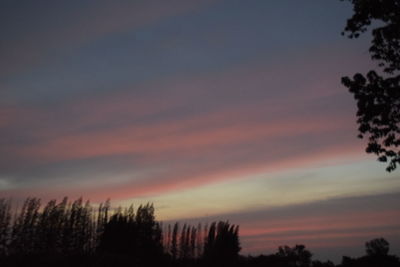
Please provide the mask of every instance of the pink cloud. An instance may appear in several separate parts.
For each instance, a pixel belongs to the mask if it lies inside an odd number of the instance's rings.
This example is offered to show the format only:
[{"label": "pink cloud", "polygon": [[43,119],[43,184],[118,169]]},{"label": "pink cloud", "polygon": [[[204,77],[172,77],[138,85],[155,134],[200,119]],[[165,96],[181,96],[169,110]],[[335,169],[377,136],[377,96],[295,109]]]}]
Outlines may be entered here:
[{"label": "pink cloud", "polygon": [[[207,123],[212,125],[216,120],[209,114],[204,117],[168,122],[161,122],[153,125],[131,126],[115,129],[109,129],[98,132],[92,132],[60,137],[47,141],[24,147],[16,153],[28,158],[34,155],[38,158],[47,162],[63,160],[122,154],[141,154],[174,153],[182,151],[190,151],[203,148],[228,145],[257,140],[261,138],[265,140],[272,140],[286,136],[314,133],[312,134],[335,131],[340,131],[340,118],[336,124],[334,120],[314,120],[308,121],[298,118],[292,121],[286,121],[256,122],[236,121],[235,124],[207,127]],[[217,114],[217,118],[222,117]]]},{"label": "pink cloud", "polygon": [[[295,237],[298,235],[303,235],[304,232],[311,231],[310,236],[314,234],[327,234],[331,235],[334,231],[340,232],[342,230],[346,230],[350,232],[370,227],[378,228],[382,226],[394,225],[394,226],[398,225],[397,219],[400,215],[400,210],[383,210],[381,211],[351,211],[351,214],[347,211],[342,211],[340,215],[336,212],[332,215],[326,214],[320,214],[319,216],[309,217],[302,217],[300,216],[295,219],[279,219],[269,218],[265,220],[259,220],[255,221],[255,225],[251,223],[244,224],[247,228],[241,231],[241,235],[254,238],[262,238],[271,234],[271,238],[284,236]],[[345,235],[349,233],[341,233]]]},{"label": "pink cloud", "polygon": [[[70,186],[64,184],[59,187],[53,185],[51,189],[43,189],[43,185],[36,189],[33,186],[29,189],[30,195],[38,189],[37,194],[44,190],[47,195],[51,193],[55,197],[62,195],[78,195],[83,194],[96,202],[109,198],[116,200],[120,200],[143,196],[160,195],[172,191],[187,189],[228,180],[237,179],[241,179],[263,172],[278,172],[283,169],[287,169],[319,165],[321,162],[325,164],[331,163],[332,165],[338,158],[345,160],[358,157],[356,146],[343,144],[342,147],[335,146],[329,147],[314,151],[312,153],[302,152],[301,155],[293,154],[293,151],[287,148],[289,156],[266,161],[261,159],[254,159],[234,161],[229,161],[225,164],[218,164],[218,159],[222,155],[203,155],[210,160],[203,163],[187,163],[182,166],[178,165],[164,171],[159,174],[151,174],[139,180],[126,181],[121,184],[116,181],[113,185],[103,185],[94,181],[89,187],[85,186],[78,188],[73,184]],[[20,189],[11,190],[13,195],[25,195],[28,193],[22,188]],[[173,153],[168,153],[163,157],[174,157]]]},{"label": "pink cloud", "polygon": [[[123,156],[131,159],[132,163],[145,167],[167,167],[160,175],[151,175],[113,186],[113,198],[124,198],[147,195],[196,186],[261,172],[306,166],[314,166],[316,162],[331,161],[338,162],[342,158],[354,158],[364,156],[360,145],[355,138],[347,139],[347,135],[356,135],[353,118],[341,110],[304,113],[304,107],[324,98],[335,95],[338,86],[329,87],[331,77],[325,71],[318,81],[296,87],[296,98],[289,97],[285,94],[273,97],[274,92],[283,88],[267,87],[265,91],[271,91],[271,98],[248,96],[246,87],[278,86],[280,81],[285,81],[285,67],[251,62],[235,67],[226,71],[182,78],[174,77],[136,85],[140,92],[150,92],[157,88],[163,88],[162,95],[140,94],[130,89],[135,85],[128,85],[124,88],[116,88],[115,92],[67,103],[57,107],[55,115],[43,108],[30,108],[27,113],[22,107],[18,114],[26,114],[29,119],[19,121],[20,115],[10,115],[8,122],[24,129],[31,129],[23,133],[35,141],[19,144],[6,144],[3,148],[9,155],[32,166],[106,157]],[[185,112],[191,104],[202,101],[206,102],[213,97],[226,98],[217,105],[192,114]],[[89,190],[92,195],[103,197],[110,188],[99,183]],[[180,116],[161,116],[178,108]],[[311,70],[302,68],[298,75],[306,75]],[[228,91],[237,96],[238,100],[226,96]],[[290,67],[294,69],[301,68],[300,61]],[[158,116],[162,118],[157,120],[146,120]],[[61,122],[54,122],[59,115]],[[309,64],[318,64],[310,60]],[[263,151],[253,152],[259,148]]]},{"label": "pink cloud", "polygon": [[292,218],[278,219],[272,217],[265,221],[254,218],[253,220],[259,225],[263,225],[263,228],[254,228],[252,224],[242,223],[240,232],[242,239],[245,244],[245,252],[258,253],[262,252],[266,253],[276,250],[278,246],[285,245],[305,244],[310,249],[327,248],[361,247],[365,241],[382,236],[400,236],[400,226],[397,219],[400,215],[400,210],[386,210],[380,211],[374,210],[361,212],[352,209],[351,213],[338,211],[334,211],[331,215],[321,213],[316,217],[311,218],[299,215]]}]

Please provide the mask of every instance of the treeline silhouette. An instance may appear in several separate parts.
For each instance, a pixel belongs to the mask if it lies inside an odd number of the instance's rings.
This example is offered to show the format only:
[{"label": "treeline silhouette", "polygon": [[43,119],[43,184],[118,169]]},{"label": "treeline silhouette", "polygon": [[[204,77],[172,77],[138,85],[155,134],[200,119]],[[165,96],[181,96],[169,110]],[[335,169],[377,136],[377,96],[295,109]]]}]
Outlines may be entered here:
[{"label": "treeline silhouette", "polygon": [[[177,223],[165,225],[155,220],[155,211],[152,204],[141,205],[134,209],[133,205],[126,208],[111,208],[109,199],[95,207],[81,198],[70,202],[67,197],[60,201],[52,200],[43,206],[39,198],[27,198],[19,209],[13,209],[10,200],[0,198],[0,266],[94,266],[206,266],[258,266],[330,267],[335,266],[332,262],[312,261],[312,253],[302,245],[279,247],[277,252],[271,255],[249,256],[240,256],[239,226],[222,221],[195,225]],[[359,258],[343,257],[342,263],[336,266],[351,267],[366,266],[400,266],[399,258],[389,254],[389,243],[383,239],[375,239],[366,243],[367,255]]]},{"label": "treeline silhouette", "polygon": [[136,210],[132,205],[126,208],[111,209],[110,201],[101,202],[96,209],[88,201],[84,202],[82,198],[72,201],[65,198],[59,202],[52,200],[43,206],[39,198],[26,198],[21,208],[12,213],[11,200],[0,199],[0,266],[42,266],[46,265],[71,266],[105,266],[118,265],[143,266],[187,264],[201,260],[209,262],[236,261],[240,250],[238,233],[240,228],[227,222],[213,222],[202,229],[202,225],[193,226],[185,224],[181,228],[178,223],[165,227],[169,230],[163,232],[161,223],[155,220],[153,204],[140,205]]},{"label": "treeline silhouette", "polygon": [[229,222],[221,222],[212,222],[210,225],[206,224],[203,231],[201,222],[196,226],[186,224],[180,229],[179,223],[175,223],[171,229],[171,225],[168,225],[166,233],[164,236],[164,252],[171,257],[172,261],[177,259],[184,261],[202,258],[208,261],[223,261],[228,259],[231,261],[236,261],[240,251],[239,236],[239,226],[229,224]]}]

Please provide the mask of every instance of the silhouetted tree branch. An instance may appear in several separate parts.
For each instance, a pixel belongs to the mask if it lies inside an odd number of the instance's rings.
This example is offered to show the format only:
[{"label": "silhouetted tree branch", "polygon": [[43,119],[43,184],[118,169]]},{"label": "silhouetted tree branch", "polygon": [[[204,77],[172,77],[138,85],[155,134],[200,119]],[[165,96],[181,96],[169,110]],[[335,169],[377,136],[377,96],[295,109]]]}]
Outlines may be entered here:
[{"label": "silhouetted tree branch", "polygon": [[400,74],[400,0],[342,0],[352,2],[354,12],[353,16],[348,20],[343,34],[348,34],[348,38],[358,38],[360,34],[364,33],[372,23],[377,22],[377,26],[372,31],[372,44],[369,50],[372,59],[378,61],[379,65],[382,69],[382,73],[372,70],[368,72],[366,76],[359,73],[355,74],[353,78],[343,77],[342,82],[354,96],[357,102],[358,111],[357,116],[359,135],[360,138],[367,137],[369,141],[365,152],[376,154],[380,162],[389,162],[386,171],[393,171],[400,162]]}]

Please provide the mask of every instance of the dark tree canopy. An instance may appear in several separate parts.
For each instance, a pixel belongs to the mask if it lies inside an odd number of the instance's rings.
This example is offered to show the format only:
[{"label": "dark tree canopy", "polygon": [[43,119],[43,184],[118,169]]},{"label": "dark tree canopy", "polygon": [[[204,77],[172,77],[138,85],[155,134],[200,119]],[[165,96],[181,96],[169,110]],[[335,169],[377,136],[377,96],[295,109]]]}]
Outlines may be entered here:
[{"label": "dark tree canopy", "polygon": [[217,262],[225,262],[234,261],[238,258],[239,252],[241,249],[239,241],[239,226],[232,225],[228,222],[219,221],[218,223],[214,222],[210,226],[204,247],[204,257],[209,260]]},{"label": "dark tree canopy", "polygon": [[278,252],[276,254],[287,266],[302,267],[307,267],[311,266],[311,260],[312,256],[311,252],[306,249],[304,245],[297,245],[294,247],[284,246],[278,248]]},{"label": "dark tree canopy", "polygon": [[389,243],[383,238],[377,238],[365,243],[366,248],[366,252],[368,256],[384,256],[388,255],[389,249]]},{"label": "dark tree canopy", "polygon": [[400,152],[399,148],[400,144],[400,0],[342,0],[352,2],[354,12],[353,16],[348,20],[343,34],[347,34],[349,38],[357,38],[362,33],[366,32],[372,23],[379,25],[372,29],[372,42],[369,51],[372,59],[377,61],[380,68],[380,72],[373,70],[369,71],[365,76],[359,73],[355,74],[353,78],[343,77],[342,82],[354,96],[358,106],[357,118],[359,134],[360,138],[366,137],[369,141],[365,152],[376,154],[380,162],[388,162],[387,171],[393,171],[400,162]]},{"label": "dark tree canopy", "polygon": [[[185,223],[181,226],[177,223],[163,227],[161,222],[156,221],[154,208],[152,204],[141,205],[135,210],[133,205],[125,208],[111,208],[109,199],[95,208],[88,202],[80,198],[72,202],[65,198],[61,201],[51,200],[44,206],[39,198],[27,198],[21,207],[13,208],[11,201],[0,197],[0,267],[44,267],[48,266],[65,267],[117,267],[122,266],[155,267],[262,267],[400,267],[400,258],[389,254],[389,244],[384,238],[376,238],[365,243],[366,255],[355,258],[344,256],[340,264],[336,265],[329,261],[312,260],[312,254],[304,245],[286,246],[279,247],[277,252],[269,255],[248,256],[240,255],[239,226],[224,221],[212,222],[202,227],[200,223],[196,226]],[[163,229],[169,230],[164,234]]]}]

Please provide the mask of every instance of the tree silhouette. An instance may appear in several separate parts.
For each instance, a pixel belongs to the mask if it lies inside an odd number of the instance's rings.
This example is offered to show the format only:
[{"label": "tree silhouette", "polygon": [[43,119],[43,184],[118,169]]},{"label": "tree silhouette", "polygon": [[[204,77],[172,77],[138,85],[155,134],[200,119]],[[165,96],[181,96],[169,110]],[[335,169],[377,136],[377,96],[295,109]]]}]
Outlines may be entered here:
[{"label": "tree silhouette", "polygon": [[197,227],[197,235],[196,250],[196,254],[198,258],[202,257],[203,249],[203,243],[204,239],[202,229],[202,225],[200,222]]},{"label": "tree silhouette", "polygon": [[172,259],[175,260],[177,259],[178,253],[178,238],[179,224],[176,222],[174,225],[172,236],[171,247],[171,251]]},{"label": "tree silhouette", "polygon": [[104,231],[101,237],[99,247],[100,251],[112,253],[127,253],[131,250],[132,246],[130,243],[131,236],[134,234],[134,225],[128,221],[126,215],[125,217],[119,209],[115,214],[111,216],[109,220],[104,227]]},{"label": "tree silhouette", "polygon": [[62,236],[60,224],[62,219],[63,213],[60,213],[58,209],[57,210],[56,200],[52,200],[47,203],[40,216],[37,227],[38,227],[38,234],[40,242],[38,248],[40,251],[53,252],[59,252],[60,248],[59,240],[60,240]]},{"label": "tree silhouette", "polygon": [[106,224],[101,239],[99,247],[99,251],[116,255],[130,255],[131,261],[138,265],[144,265],[144,262],[153,262],[161,259],[163,254],[161,227],[155,220],[154,213],[154,208],[152,204],[143,205],[139,206],[135,214],[132,206],[124,211],[120,207],[115,213]]},{"label": "tree silhouette", "polygon": [[104,203],[100,203],[97,213],[96,230],[95,236],[94,247],[96,248],[100,246],[100,241],[102,237],[104,232],[105,226],[109,220],[109,217],[110,201],[109,199]]},{"label": "tree silhouette", "polygon": [[188,248],[186,240],[188,239],[186,238],[187,232],[187,226],[188,225],[184,224],[181,231],[179,246],[180,246],[179,253],[181,259],[185,259],[184,260],[188,258]]},{"label": "tree silhouette", "polygon": [[373,22],[378,21],[380,25],[372,30],[372,44],[369,50],[372,60],[377,60],[382,70],[381,74],[373,70],[369,71],[366,76],[359,73],[355,74],[352,79],[348,77],[343,77],[342,82],[354,96],[358,106],[357,117],[359,136],[360,138],[367,137],[369,141],[365,152],[376,154],[381,162],[389,162],[386,171],[393,171],[400,162],[400,71],[400,0],[340,0],[352,2],[354,12],[353,16],[348,20],[343,34],[347,33],[349,38],[358,38],[360,34],[364,33]]},{"label": "tree silhouette", "polygon": [[0,199],[0,257],[5,256],[7,253],[8,244],[10,232],[11,220],[11,204],[10,200],[2,199]]},{"label": "tree silhouette", "polygon": [[[116,266],[161,266],[176,267],[195,266],[199,267],[226,266],[257,267],[265,266],[286,267],[335,267],[332,262],[312,261],[312,254],[302,245],[279,247],[278,252],[270,255],[250,256],[239,256],[240,247],[239,238],[239,226],[222,221],[197,226],[184,223],[180,229],[178,222],[163,228],[169,229],[165,234],[167,241],[163,242],[161,223],[156,221],[152,204],[141,205],[135,210],[132,205],[126,208],[111,209],[109,200],[99,205],[95,212],[90,202],[80,198],[71,202],[66,198],[59,202],[51,199],[43,208],[39,198],[27,198],[20,209],[16,209],[14,218],[11,214],[11,201],[0,198],[0,267],[40,266],[75,267],[91,266],[95,267]],[[343,257],[342,263],[337,267],[400,267],[400,260],[396,255],[389,255],[389,244],[383,237],[366,242],[366,255],[358,258]]]},{"label": "tree silhouette", "polygon": [[388,255],[389,249],[389,243],[385,239],[381,238],[376,238],[365,243],[366,253],[367,255],[357,258],[343,257],[341,267],[379,267],[383,266],[388,267],[396,267],[400,266],[400,261],[398,257],[394,255]]},{"label": "tree silhouette", "polygon": [[154,212],[154,208],[153,204],[146,204],[146,205],[138,207],[135,218],[137,227],[136,248],[136,253],[141,257],[149,259],[156,259],[161,256],[163,252],[162,241],[162,233],[160,225],[155,219]]},{"label": "tree silhouette", "polygon": [[310,251],[306,250],[304,245],[296,245],[296,246],[292,248],[287,246],[279,247],[278,252],[276,255],[288,266],[299,267],[309,267],[311,264],[311,259],[312,255]]},{"label": "tree silhouette", "polygon": [[389,249],[389,243],[383,238],[377,238],[365,243],[366,248],[366,252],[368,256],[384,256],[388,255]]},{"label": "tree silhouette", "polygon": [[34,198],[27,198],[24,203],[20,213],[17,218],[13,226],[10,248],[12,253],[23,252],[26,254],[31,254],[35,253],[38,246],[39,241],[36,234],[37,229],[36,225],[39,218],[40,199]]},{"label": "tree silhouette", "polygon": [[190,244],[189,257],[194,258],[196,258],[196,251],[197,229],[194,227],[191,228],[190,237]]},{"label": "tree silhouette", "polygon": [[171,226],[172,225],[168,224],[167,229],[167,237],[165,239],[165,245],[164,250],[167,254],[168,253],[171,251],[171,243],[172,231]]},{"label": "tree silhouette", "polygon": [[239,252],[241,249],[238,236],[239,230],[239,226],[231,225],[227,222],[217,222],[219,223],[214,222],[210,225],[208,235],[206,241],[204,245],[204,258],[209,261],[219,262],[223,261],[228,262],[237,260]]}]

